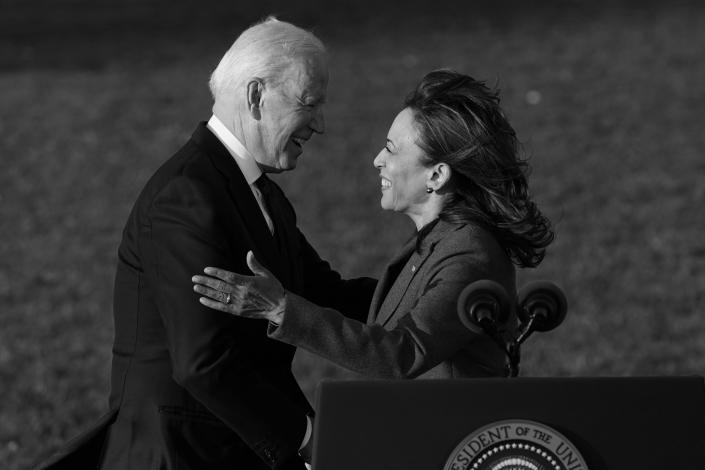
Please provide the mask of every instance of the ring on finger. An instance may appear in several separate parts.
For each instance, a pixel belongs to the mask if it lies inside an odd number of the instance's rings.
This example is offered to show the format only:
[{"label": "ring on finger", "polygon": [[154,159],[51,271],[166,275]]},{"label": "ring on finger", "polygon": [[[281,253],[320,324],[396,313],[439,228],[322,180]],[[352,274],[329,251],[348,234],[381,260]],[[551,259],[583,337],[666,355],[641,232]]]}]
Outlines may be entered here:
[{"label": "ring on finger", "polygon": [[228,293],[227,294],[224,301],[225,304],[230,304],[231,300],[231,295],[232,294]]}]

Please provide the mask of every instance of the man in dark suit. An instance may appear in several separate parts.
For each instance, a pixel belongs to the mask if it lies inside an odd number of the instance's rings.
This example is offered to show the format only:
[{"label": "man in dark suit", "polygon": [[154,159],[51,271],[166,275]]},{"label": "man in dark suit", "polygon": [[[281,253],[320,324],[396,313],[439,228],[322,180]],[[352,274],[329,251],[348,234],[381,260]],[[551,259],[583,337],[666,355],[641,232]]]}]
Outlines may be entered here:
[{"label": "man in dark suit", "polygon": [[[319,304],[331,306],[358,318],[365,316],[376,282],[367,278],[345,281],[320,258],[297,228],[294,211],[281,191],[264,173],[293,170],[305,143],[313,134],[325,131],[322,110],[327,84],[327,67],[324,47],[315,36],[290,24],[270,18],[242,33],[213,72],[210,83],[214,98],[213,117],[198,126],[190,140],[152,176],[141,193],[127,221],[119,249],[114,302],[115,333],[109,415],[73,448],[89,449],[103,469],[304,469],[301,453],[310,448],[312,410],[290,370],[295,348],[267,338],[267,321],[236,318],[201,306],[192,288],[191,277],[207,266],[222,266],[235,272],[248,273],[245,256],[250,249],[291,290]],[[79,453],[66,453],[54,468],[74,462]]]}]

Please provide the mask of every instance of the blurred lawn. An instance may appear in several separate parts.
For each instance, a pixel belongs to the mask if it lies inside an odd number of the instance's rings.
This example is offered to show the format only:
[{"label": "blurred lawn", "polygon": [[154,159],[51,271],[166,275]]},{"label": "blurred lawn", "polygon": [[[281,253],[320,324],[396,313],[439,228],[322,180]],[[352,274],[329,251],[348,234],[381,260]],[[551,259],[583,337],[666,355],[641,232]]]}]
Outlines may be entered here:
[{"label": "blurred lawn", "polygon": [[[295,172],[278,177],[298,211],[300,225],[321,254],[347,275],[377,274],[413,227],[404,217],[379,210],[378,180],[372,164],[403,96],[427,70],[448,66],[500,85],[505,106],[533,163],[532,187],[538,203],[555,223],[559,237],[539,269],[520,273],[521,280],[554,279],[567,290],[570,316],[559,331],[529,339],[524,352],[522,375],[629,375],[702,374],[705,369],[705,215],[705,135],[701,129],[705,115],[705,6],[597,8],[566,0],[567,8],[532,11],[528,6],[511,16],[502,11],[458,9],[444,15],[389,10],[349,25],[338,16],[303,18],[328,43],[332,60],[326,135],[313,139]],[[6,469],[24,468],[90,423],[106,409],[112,329],[112,283],[116,249],[129,209],[149,175],[187,139],[198,121],[210,117],[207,77],[240,28],[221,25],[214,29],[202,28],[179,34],[169,30],[84,36],[78,32],[6,39],[0,47],[0,460]],[[296,373],[311,400],[319,378],[351,375],[302,352],[297,356]],[[247,25],[261,14],[233,20]]]}]

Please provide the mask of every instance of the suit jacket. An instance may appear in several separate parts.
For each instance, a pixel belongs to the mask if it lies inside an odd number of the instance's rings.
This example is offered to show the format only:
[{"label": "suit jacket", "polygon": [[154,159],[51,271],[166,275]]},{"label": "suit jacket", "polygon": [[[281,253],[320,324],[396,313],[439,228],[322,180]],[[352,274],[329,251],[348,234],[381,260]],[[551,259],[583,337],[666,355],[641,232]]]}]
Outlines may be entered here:
[{"label": "suit jacket", "polygon": [[333,309],[320,307],[296,295],[288,296],[286,310],[281,325],[269,328],[270,337],[301,347],[356,372],[375,378],[452,378],[505,375],[505,354],[489,337],[472,333],[460,323],[457,311],[457,300],[462,290],[471,282],[482,279],[489,279],[500,283],[512,297],[516,295],[515,270],[509,258],[490,233],[475,225],[439,221],[421,241],[412,240],[394,257],[377,285],[366,324],[346,317]]},{"label": "suit jacket", "polygon": [[[217,469],[304,468],[297,454],[306,429],[306,415],[313,412],[290,370],[295,348],[267,338],[267,321],[240,318],[203,307],[192,289],[191,277],[207,266],[219,266],[232,271],[250,274],[244,258],[248,249],[293,292],[362,319],[367,312],[375,284],[373,279],[342,280],[316,253],[297,228],[294,210],[289,204],[276,228],[283,242],[279,246],[267,226],[255,198],[233,158],[202,122],[186,145],[158,169],[142,191],[128,219],[119,249],[114,296],[115,334],[113,352],[109,417],[104,420],[102,429],[92,429],[75,448],[86,451],[87,458],[94,458],[98,447],[103,469]],[[63,463],[76,456],[74,452],[63,460],[59,459],[49,468],[64,468]],[[96,468],[95,462],[84,468]]]}]

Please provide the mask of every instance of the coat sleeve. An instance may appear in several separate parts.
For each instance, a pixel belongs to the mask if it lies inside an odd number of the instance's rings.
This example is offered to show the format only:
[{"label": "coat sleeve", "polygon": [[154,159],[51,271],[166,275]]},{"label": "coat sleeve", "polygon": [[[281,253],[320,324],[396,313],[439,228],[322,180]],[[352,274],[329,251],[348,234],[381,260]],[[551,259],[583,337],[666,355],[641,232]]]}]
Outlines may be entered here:
[{"label": "coat sleeve", "polygon": [[365,324],[346,317],[334,309],[320,307],[298,296],[289,294],[283,321],[278,327],[269,326],[270,337],[308,350],[346,368],[373,378],[414,378],[454,355],[459,350],[480,337],[463,326],[458,317],[456,305],[461,290],[471,282],[486,277],[486,272],[478,263],[478,258],[472,251],[450,255],[437,261],[427,269],[429,273],[425,287],[414,307],[403,315],[394,329],[388,330],[378,324]]},{"label": "coat sleeve", "polygon": [[148,225],[143,227],[145,241],[140,248],[143,258],[147,260],[144,270],[165,326],[173,370],[173,378],[216,416],[232,429],[272,468],[282,468],[296,455],[306,429],[306,411],[292,401],[263,375],[253,359],[263,353],[254,346],[262,344],[262,339],[253,340],[266,332],[266,323],[258,324],[206,308],[198,302],[198,296],[192,289],[191,277],[202,271],[203,267],[230,264],[229,269],[239,272],[248,272],[242,261],[234,261],[234,254],[228,252],[222,218],[233,215],[219,212],[219,205],[206,186],[185,177],[180,177],[170,182],[155,198],[147,215]]},{"label": "coat sleeve", "polygon": [[321,259],[319,255],[306,239],[304,235],[299,231],[299,245],[301,249],[301,261],[304,271],[304,291],[302,296],[315,304],[336,310],[348,317],[363,322],[367,319],[370,305],[377,283],[376,279],[365,277],[350,279],[343,279],[339,273],[333,270],[328,262]]}]

